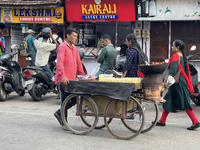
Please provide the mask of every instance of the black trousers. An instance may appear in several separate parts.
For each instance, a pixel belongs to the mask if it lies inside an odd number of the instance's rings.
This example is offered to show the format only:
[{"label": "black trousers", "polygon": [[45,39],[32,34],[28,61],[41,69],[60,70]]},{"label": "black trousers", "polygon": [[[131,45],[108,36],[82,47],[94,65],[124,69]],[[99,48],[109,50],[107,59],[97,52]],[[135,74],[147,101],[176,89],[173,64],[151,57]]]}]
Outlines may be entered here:
[{"label": "black trousers", "polygon": [[[57,86],[58,91],[59,91],[61,101],[61,105],[62,107],[62,104],[64,101],[71,93],[66,93],[65,90],[65,85],[62,83],[58,83]],[[76,104],[76,97],[73,98],[68,102],[66,106],[65,112],[66,118],[67,116],[67,110]],[[56,112],[59,116],[61,116],[61,112],[59,111],[61,111],[61,107],[60,106],[60,110],[59,108]]]}]

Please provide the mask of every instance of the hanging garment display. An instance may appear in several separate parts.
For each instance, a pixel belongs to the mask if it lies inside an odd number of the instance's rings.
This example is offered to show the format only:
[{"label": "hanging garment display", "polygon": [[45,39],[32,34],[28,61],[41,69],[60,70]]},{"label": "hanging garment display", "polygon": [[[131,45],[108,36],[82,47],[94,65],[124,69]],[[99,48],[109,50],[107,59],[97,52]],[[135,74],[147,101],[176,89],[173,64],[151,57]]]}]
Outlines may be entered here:
[{"label": "hanging garment display", "polygon": [[5,53],[6,43],[5,42],[5,38],[0,36],[0,41],[2,41],[3,45],[3,53]]},{"label": "hanging garment display", "polygon": [[3,51],[3,43],[4,42],[0,41],[0,57],[2,55]]}]

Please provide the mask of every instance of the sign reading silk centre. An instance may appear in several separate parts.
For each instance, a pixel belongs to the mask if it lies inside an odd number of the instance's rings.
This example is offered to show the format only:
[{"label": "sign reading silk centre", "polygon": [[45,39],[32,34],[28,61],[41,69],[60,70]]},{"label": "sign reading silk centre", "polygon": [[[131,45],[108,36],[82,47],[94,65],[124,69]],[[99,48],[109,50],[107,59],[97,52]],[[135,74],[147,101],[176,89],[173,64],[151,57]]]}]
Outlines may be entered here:
[{"label": "sign reading silk centre", "polygon": [[58,23],[63,24],[64,22],[64,20],[63,7],[57,7],[55,8],[49,8],[41,9],[43,8],[37,9],[24,9],[26,8],[18,9],[1,9],[1,22],[8,23],[49,23]]},{"label": "sign reading silk centre", "polygon": [[127,1],[121,0],[74,0],[65,0],[65,4],[66,10],[67,21],[135,21],[135,4],[134,0],[125,0]]}]

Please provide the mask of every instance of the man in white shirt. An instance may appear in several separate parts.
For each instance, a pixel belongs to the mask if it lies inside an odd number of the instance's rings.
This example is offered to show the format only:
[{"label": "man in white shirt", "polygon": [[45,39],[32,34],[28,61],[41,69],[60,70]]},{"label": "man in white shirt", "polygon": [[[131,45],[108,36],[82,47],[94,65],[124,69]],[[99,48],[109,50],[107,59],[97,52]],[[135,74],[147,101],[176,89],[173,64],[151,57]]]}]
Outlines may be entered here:
[{"label": "man in white shirt", "polygon": [[[53,28],[52,31],[53,37],[57,42],[59,46],[61,43],[63,43],[63,41],[58,35],[58,29],[57,28]],[[53,38],[49,38],[47,41],[47,43],[54,43],[52,39]]]},{"label": "man in white shirt", "polygon": [[[53,36],[50,28],[44,28],[37,36],[35,41],[34,39],[34,44],[37,49],[37,51],[35,63],[36,66],[40,66],[43,70],[45,70],[50,80],[54,81],[53,73],[51,71],[48,65],[49,56],[51,51],[55,50],[58,45],[57,41],[55,40]],[[47,41],[49,37],[53,40],[55,44],[49,43]],[[40,34],[43,38],[43,40],[41,41],[37,40],[40,36]]]}]

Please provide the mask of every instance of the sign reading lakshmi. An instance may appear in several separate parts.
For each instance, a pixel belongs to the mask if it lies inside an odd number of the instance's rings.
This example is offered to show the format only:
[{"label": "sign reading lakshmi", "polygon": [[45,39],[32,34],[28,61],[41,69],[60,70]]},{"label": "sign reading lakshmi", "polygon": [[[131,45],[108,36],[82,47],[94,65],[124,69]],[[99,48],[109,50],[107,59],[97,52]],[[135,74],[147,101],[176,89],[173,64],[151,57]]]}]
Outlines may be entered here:
[{"label": "sign reading lakshmi", "polygon": [[1,15],[1,22],[18,23],[54,23],[58,23],[62,24],[64,23],[63,12],[63,7],[57,7],[53,9],[17,9],[7,10],[9,9],[2,9],[1,11],[3,15],[2,17]]},{"label": "sign reading lakshmi", "polygon": [[67,21],[135,21],[135,4],[134,0],[125,0],[127,1],[121,0],[74,0],[65,0],[66,13],[67,17]]}]

